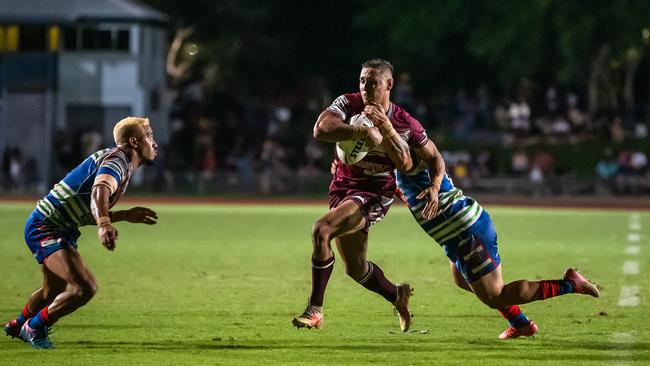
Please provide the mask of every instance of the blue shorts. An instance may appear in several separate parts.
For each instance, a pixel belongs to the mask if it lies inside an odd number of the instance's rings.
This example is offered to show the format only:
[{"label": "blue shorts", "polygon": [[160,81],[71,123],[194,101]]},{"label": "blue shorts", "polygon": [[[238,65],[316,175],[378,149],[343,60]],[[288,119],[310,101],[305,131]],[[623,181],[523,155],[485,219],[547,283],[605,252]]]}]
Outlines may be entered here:
[{"label": "blue shorts", "polygon": [[474,282],[489,273],[495,270],[500,264],[500,258],[497,245],[497,235],[492,222],[487,212],[483,211],[479,220],[467,231],[454,238],[446,241],[442,246],[448,258],[455,264],[460,274],[461,273],[468,283]]},{"label": "blue shorts", "polygon": [[66,247],[72,247],[77,248],[77,243],[80,233],[76,228],[62,227],[56,225],[47,220],[40,212],[36,211],[31,214],[26,223],[24,235],[26,244],[39,264],[43,264],[47,257],[57,251]]},{"label": "blue shorts", "polygon": [[[459,271],[468,282],[474,282],[497,268],[500,263],[497,244],[497,235],[489,215],[484,209],[477,221],[459,235],[446,240],[441,245],[450,261],[454,263]],[[409,207],[414,207],[422,202],[416,197],[423,189],[431,184],[429,174],[426,169],[414,175],[407,175],[400,172],[396,173],[398,187]],[[441,191],[448,191],[454,187],[446,175],[441,184]],[[459,202],[458,205],[467,205],[474,201],[470,197],[465,197],[463,202]],[[427,232],[431,229],[422,225],[430,225],[425,221],[419,224],[424,231]],[[444,220],[445,216],[439,216],[439,220]],[[417,222],[419,217],[414,216]],[[411,209],[412,215],[416,215]]]}]

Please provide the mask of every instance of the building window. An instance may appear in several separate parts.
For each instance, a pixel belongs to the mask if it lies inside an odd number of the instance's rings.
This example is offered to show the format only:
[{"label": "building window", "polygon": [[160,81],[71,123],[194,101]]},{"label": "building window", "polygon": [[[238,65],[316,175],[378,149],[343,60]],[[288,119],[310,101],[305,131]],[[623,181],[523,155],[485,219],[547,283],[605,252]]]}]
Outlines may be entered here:
[{"label": "building window", "polygon": [[66,50],[80,50],[101,51],[112,50],[129,52],[130,31],[123,25],[102,25],[98,26],[84,25],[77,25],[79,26],[65,27],[63,33],[64,45]]},{"label": "building window", "polygon": [[81,43],[81,49],[88,50],[111,50],[111,30],[102,30],[89,28],[85,28],[82,30]]},{"label": "building window", "polygon": [[129,52],[130,40],[130,32],[127,30],[118,30],[117,33],[117,45],[116,49]]},{"label": "building window", "polygon": [[19,51],[44,51],[48,49],[47,44],[47,37],[48,27],[42,26],[28,25],[20,26],[19,33]]},{"label": "building window", "polygon": [[63,30],[63,45],[64,49],[69,50],[76,50],[79,48],[77,47],[78,41],[78,34],[77,27],[64,27]]}]

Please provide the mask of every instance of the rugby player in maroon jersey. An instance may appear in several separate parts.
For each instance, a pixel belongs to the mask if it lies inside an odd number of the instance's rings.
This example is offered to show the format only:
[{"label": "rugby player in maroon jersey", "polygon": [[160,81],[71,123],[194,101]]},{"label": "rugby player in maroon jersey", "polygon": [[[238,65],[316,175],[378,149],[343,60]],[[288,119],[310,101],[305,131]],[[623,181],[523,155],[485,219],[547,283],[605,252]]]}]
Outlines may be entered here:
[{"label": "rugby player in maroon jersey", "polygon": [[[394,170],[409,170],[412,165],[410,149],[420,150],[429,140],[421,124],[403,109],[390,101],[390,93],[393,86],[393,66],[383,59],[372,59],[362,64],[359,80],[359,92],[341,95],[319,115],[314,128],[314,137],[322,141],[333,142],[362,138],[366,138],[371,148],[366,157],[354,165],[345,165],[337,158],[336,170],[329,188],[330,210],[314,223],[312,230],[312,288],[307,307],[303,313],[291,321],[296,327],[319,328],[323,325],[323,305],[325,290],[336,260],[330,242],[334,239],[348,275],[367,289],[380,295],[394,306],[399,316],[401,331],[407,331],[410,325],[411,316],[408,306],[412,290],[408,283],[396,284],[387,279],[380,267],[366,258],[369,227],[384,218],[393,201],[393,195],[396,187]],[[362,113],[373,122],[374,127],[352,126],[348,123],[351,117]]]}]

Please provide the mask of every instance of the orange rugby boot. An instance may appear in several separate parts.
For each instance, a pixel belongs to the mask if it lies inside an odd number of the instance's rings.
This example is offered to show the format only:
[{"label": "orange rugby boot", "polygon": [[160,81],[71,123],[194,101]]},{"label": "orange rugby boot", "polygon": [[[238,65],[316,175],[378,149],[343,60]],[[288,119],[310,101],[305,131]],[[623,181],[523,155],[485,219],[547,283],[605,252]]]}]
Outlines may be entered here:
[{"label": "orange rugby boot", "polygon": [[499,335],[499,339],[504,340],[517,338],[521,336],[531,337],[538,333],[539,329],[535,322],[531,320],[527,325],[520,327],[516,328],[512,326],[510,326],[504,331]]},{"label": "orange rugby boot", "polygon": [[309,305],[303,313],[299,316],[293,318],[292,323],[295,327],[300,328],[304,327],[310,329],[314,328],[319,329],[323,326],[324,320],[323,314],[321,310],[313,306]]},{"label": "orange rugby boot", "polygon": [[4,329],[4,331],[7,336],[12,336],[10,337],[15,338],[19,337],[21,327],[15,319],[5,324]]},{"label": "orange rugby boot", "polygon": [[398,285],[397,286],[397,300],[393,304],[396,312],[399,318],[400,328],[404,333],[410,328],[411,320],[412,315],[408,306],[410,298],[413,294],[414,290],[408,283],[403,283]]},{"label": "orange rugby boot", "polygon": [[587,279],[574,268],[568,268],[564,274],[563,279],[569,281],[574,286],[574,290],[576,293],[585,294],[595,297],[599,297],[599,291],[596,285],[591,282]]}]

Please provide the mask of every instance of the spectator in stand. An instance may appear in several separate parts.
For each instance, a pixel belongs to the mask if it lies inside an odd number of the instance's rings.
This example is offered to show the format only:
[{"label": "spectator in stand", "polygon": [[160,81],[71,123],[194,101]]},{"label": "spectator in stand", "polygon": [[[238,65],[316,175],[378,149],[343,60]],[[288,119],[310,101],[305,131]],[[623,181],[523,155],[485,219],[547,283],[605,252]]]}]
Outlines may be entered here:
[{"label": "spectator in stand", "polygon": [[500,130],[504,131],[508,131],[510,128],[509,109],[508,111],[507,103],[498,103],[494,110],[494,119],[497,126]]},{"label": "spectator in stand", "polygon": [[518,176],[523,176],[529,171],[530,167],[530,163],[529,158],[525,150],[519,149],[513,153],[511,163],[511,170],[513,175]]},{"label": "spectator in stand", "polygon": [[617,143],[622,143],[624,140],[624,132],[622,118],[616,114],[611,121],[609,128],[609,133],[610,141]]},{"label": "spectator in stand", "polygon": [[633,173],[632,169],[631,164],[632,151],[628,149],[624,149],[619,152],[617,159],[617,161],[619,168],[618,173],[616,177],[616,181],[617,191],[624,194],[629,193],[631,189],[631,177]]},{"label": "spectator in stand", "polygon": [[[320,175],[325,172],[320,166],[322,166],[324,157],[325,157],[326,153],[322,144],[318,140],[311,138],[310,134],[306,147],[305,145],[304,153],[307,160],[305,165],[302,166],[298,171],[298,176],[304,178],[314,178]],[[329,153],[327,156],[329,157]]]},{"label": "spectator in stand", "polygon": [[547,195],[552,192],[550,185],[549,187],[548,177],[552,176],[554,172],[554,160],[552,155],[548,152],[540,149],[535,155],[531,169],[529,173],[529,178],[533,187],[533,195]]},{"label": "spectator in stand", "polygon": [[648,137],[648,128],[646,123],[644,122],[639,122],[635,124],[634,133],[635,138],[644,139]]},{"label": "spectator in stand", "polygon": [[530,123],[531,111],[529,105],[523,97],[519,97],[517,102],[511,103],[509,108],[510,126],[511,130],[518,136],[525,136],[529,135],[531,127]]},{"label": "spectator in stand", "polygon": [[260,159],[262,170],[260,174],[260,192],[266,194],[285,191],[289,186],[289,169],[286,163],[286,152],[283,146],[273,137],[268,136],[263,143]]},{"label": "spectator in stand", "polygon": [[617,161],[614,157],[612,150],[608,148],[605,151],[604,157],[598,162],[595,169],[597,177],[596,184],[596,193],[603,194],[610,194],[616,191],[616,177],[619,170],[619,166]]},{"label": "spectator in stand", "polygon": [[7,180],[6,184],[6,188],[9,192],[14,193],[18,192],[19,193],[23,191],[25,182],[24,177],[24,161],[20,147],[6,148],[3,163],[3,172],[5,175]]},{"label": "spectator in stand", "polygon": [[630,166],[632,170],[633,174],[640,175],[644,175],[646,171],[648,162],[647,155],[642,151],[636,151],[631,154],[630,160]]},{"label": "spectator in stand", "polygon": [[578,98],[575,93],[569,92],[567,95],[567,111],[566,115],[569,122],[571,126],[571,131],[575,134],[582,134],[586,133],[589,128],[587,116],[579,109],[578,102]]},{"label": "spectator in stand", "polygon": [[558,112],[557,91],[555,87],[556,86],[552,86],[547,89],[545,97],[546,99],[546,114],[552,115]]},{"label": "spectator in stand", "polygon": [[478,178],[484,178],[493,176],[495,171],[494,162],[491,151],[485,149],[480,151],[476,157],[476,169],[472,169],[478,172]]},{"label": "spectator in stand", "polygon": [[649,182],[649,178],[647,175],[647,166],[648,162],[647,155],[642,151],[636,151],[631,154],[630,161],[631,174],[630,179],[630,188],[632,194],[637,194],[642,193],[645,187],[650,187]]}]

